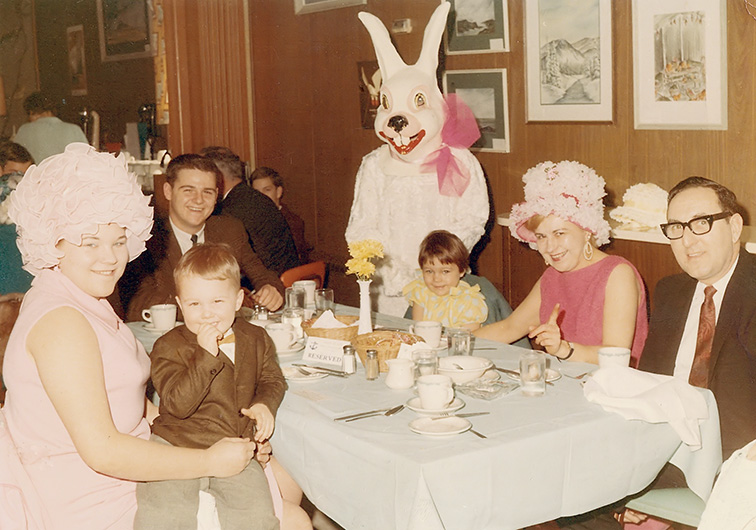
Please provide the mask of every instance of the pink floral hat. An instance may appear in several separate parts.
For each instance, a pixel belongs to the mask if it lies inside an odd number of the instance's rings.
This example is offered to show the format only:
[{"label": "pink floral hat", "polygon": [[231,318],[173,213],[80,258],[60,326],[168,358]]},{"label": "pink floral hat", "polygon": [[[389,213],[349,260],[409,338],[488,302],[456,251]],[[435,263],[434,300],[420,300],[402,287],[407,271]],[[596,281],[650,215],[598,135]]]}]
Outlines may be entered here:
[{"label": "pink floral hat", "polygon": [[56,267],[62,254],[55,246],[64,239],[75,245],[81,244],[83,234],[95,234],[99,225],[114,223],[125,228],[130,261],[136,258],[145,248],[145,241],[149,239],[153,221],[149,198],[143,195],[134,175],[129,173],[123,153],[117,157],[107,153],[100,153],[85,143],[75,143],[67,146],[64,153],[52,156],[29,168],[15,190],[10,194],[8,215],[17,226],[17,243],[24,262],[24,269],[36,276],[41,270]]},{"label": "pink floral hat", "polygon": [[597,247],[609,243],[610,226],[604,217],[604,207],[602,199],[605,195],[605,181],[592,169],[580,163],[572,161],[564,161],[556,163],[547,160],[528,170],[523,177],[525,196],[525,202],[513,205],[510,216],[510,232],[517,239],[530,244],[531,248],[536,248],[536,239],[534,233],[526,227],[527,221],[535,215],[547,216],[551,214],[571,222],[594,235]]}]

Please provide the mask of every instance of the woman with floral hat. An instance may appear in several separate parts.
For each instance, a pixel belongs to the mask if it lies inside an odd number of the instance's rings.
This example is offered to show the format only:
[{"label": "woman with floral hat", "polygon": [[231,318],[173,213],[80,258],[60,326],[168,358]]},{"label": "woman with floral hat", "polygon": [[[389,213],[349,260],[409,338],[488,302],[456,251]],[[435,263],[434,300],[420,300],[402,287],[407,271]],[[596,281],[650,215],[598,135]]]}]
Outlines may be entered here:
[{"label": "woman with floral hat", "polygon": [[0,412],[0,528],[54,529],[97,528],[132,530],[136,506],[136,481],[148,481],[234,475],[243,469],[254,455],[255,443],[244,439],[224,439],[207,449],[175,448],[149,440],[149,422],[157,412],[144,398],[151,360],[107,301],[128,262],[143,252],[152,224],[152,209],[128,170],[124,157],[97,152],[85,143],[70,144],[65,151],[31,167],[10,197],[9,215],[16,224],[24,268],[35,276],[10,336],[3,365],[3,375],[8,391],[4,407]]},{"label": "woman with floral hat", "polygon": [[604,180],[590,168],[577,162],[563,161],[558,163],[544,162],[530,169],[522,178],[525,185],[525,202],[513,206],[510,218],[510,229],[514,238],[527,243],[541,254],[548,267],[520,306],[506,319],[482,328],[475,332],[476,336],[511,343],[526,335],[556,359],[597,363],[599,347],[613,346],[630,348],[635,362],[641,354],[648,330],[645,290],[642,279],[633,265],[622,257],[606,255],[599,247],[609,242],[609,226],[604,217]]}]

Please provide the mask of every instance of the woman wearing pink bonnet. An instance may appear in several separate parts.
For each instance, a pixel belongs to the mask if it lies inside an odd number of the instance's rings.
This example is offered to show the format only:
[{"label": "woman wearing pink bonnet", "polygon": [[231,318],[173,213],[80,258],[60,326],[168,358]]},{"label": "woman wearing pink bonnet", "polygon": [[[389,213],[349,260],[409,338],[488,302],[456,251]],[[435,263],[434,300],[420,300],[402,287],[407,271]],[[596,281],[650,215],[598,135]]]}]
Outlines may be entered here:
[{"label": "woman wearing pink bonnet", "polygon": [[136,505],[135,482],[238,474],[254,455],[255,442],[225,439],[206,450],[178,448],[149,441],[149,420],[157,413],[145,398],[145,386],[150,373],[148,356],[107,301],[128,262],[143,252],[152,224],[152,210],[127,167],[124,157],[98,152],[80,142],[30,168],[10,198],[9,215],[18,227],[18,244],[26,269],[35,276],[9,339],[2,372],[8,389],[5,405],[0,414],[0,528],[89,528],[132,529]]},{"label": "woman wearing pink bonnet", "polygon": [[525,299],[508,318],[475,331],[476,336],[511,343],[526,335],[550,354],[561,360],[597,363],[599,347],[610,346],[630,348],[635,363],[641,354],[648,330],[645,288],[641,277],[633,265],[623,258],[609,255],[598,249],[609,242],[610,227],[604,216],[605,181],[594,170],[577,162],[563,161],[558,163],[544,162],[530,169],[523,177],[526,201],[513,206],[510,217],[510,229],[514,238],[527,243],[541,254],[548,267]]}]

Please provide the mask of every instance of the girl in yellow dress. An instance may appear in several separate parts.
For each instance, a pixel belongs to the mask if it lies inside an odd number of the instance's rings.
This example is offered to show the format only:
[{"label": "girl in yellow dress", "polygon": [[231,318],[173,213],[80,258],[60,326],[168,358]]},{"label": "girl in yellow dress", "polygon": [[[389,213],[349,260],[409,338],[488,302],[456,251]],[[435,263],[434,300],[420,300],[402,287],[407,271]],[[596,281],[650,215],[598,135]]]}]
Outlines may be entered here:
[{"label": "girl in yellow dress", "polygon": [[436,230],[427,235],[420,245],[418,261],[421,275],[403,288],[403,294],[407,299],[412,309],[412,319],[416,321],[429,320],[441,322],[445,326],[475,330],[487,319],[488,309],[485,298],[477,285],[473,285],[461,280],[467,271],[469,264],[469,253],[459,237],[445,230]]}]

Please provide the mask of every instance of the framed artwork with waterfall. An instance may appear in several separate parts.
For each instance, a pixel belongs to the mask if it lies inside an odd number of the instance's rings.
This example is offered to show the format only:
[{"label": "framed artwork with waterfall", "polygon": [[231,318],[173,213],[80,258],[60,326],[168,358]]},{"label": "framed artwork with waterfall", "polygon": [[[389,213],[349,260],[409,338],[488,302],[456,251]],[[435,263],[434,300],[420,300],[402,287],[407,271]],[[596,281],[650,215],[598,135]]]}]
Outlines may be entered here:
[{"label": "framed artwork with waterfall", "polygon": [[633,0],[634,115],[636,129],[704,129],[727,130],[727,97],[726,0],[666,0],[662,2],[650,2],[643,0]]},{"label": "framed artwork with waterfall", "polygon": [[560,0],[525,0],[525,43],[527,115],[527,121],[558,121],[611,122],[613,118],[613,89],[611,0],[587,0],[579,2]]}]

